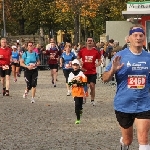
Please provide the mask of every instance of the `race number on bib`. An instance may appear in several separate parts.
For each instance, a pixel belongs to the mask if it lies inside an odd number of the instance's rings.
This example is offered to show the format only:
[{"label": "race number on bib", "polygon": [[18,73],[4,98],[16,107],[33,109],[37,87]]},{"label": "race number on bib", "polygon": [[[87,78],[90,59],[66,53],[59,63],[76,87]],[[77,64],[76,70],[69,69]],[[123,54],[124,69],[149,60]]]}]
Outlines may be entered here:
[{"label": "race number on bib", "polygon": [[128,75],[128,88],[133,89],[143,89],[145,87],[146,81],[146,75]]},{"label": "race number on bib", "polygon": [[1,69],[6,70],[10,68],[8,67],[10,66],[6,65],[1,67],[3,68]]},{"label": "race number on bib", "polygon": [[15,63],[18,63],[18,60],[17,59],[13,59],[14,64]]},{"label": "race number on bib", "polygon": [[65,68],[71,68],[72,66],[72,61],[68,61],[70,62],[67,64],[65,64]]},{"label": "race number on bib", "polygon": [[33,69],[36,69],[37,67],[35,63],[29,63],[30,66],[33,66]]}]

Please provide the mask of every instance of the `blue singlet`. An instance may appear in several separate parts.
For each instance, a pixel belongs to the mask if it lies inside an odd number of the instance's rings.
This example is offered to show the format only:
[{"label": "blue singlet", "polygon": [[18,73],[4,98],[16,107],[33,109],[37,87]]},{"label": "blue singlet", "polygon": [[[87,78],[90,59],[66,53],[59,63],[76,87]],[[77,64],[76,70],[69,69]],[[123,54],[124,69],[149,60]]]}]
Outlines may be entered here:
[{"label": "blue singlet", "polygon": [[18,51],[14,51],[16,52],[12,51],[12,59],[20,60],[19,59],[19,55]]},{"label": "blue singlet", "polygon": [[61,58],[63,59],[63,63],[64,63],[62,68],[65,69],[73,69],[71,68],[66,68],[66,65],[70,65],[68,64],[73,61],[76,57],[74,53],[72,52],[70,52],[68,56],[65,51],[63,54],[62,52]]}]

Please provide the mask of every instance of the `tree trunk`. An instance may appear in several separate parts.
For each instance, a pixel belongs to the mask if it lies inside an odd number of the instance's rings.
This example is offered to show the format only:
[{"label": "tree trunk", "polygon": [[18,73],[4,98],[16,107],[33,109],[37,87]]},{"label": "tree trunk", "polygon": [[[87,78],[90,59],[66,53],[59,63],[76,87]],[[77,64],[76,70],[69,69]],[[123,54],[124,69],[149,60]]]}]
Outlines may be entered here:
[{"label": "tree trunk", "polygon": [[74,43],[77,44],[79,43],[79,13],[77,12],[75,13],[74,22],[74,30],[75,28],[74,33],[75,31],[74,36]]},{"label": "tree trunk", "polygon": [[24,31],[25,26],[24,28],[24,26],[25,20],[23,16],[20,20],[19,18],[20,31],[20,35],[24,35],[25,34]]}]

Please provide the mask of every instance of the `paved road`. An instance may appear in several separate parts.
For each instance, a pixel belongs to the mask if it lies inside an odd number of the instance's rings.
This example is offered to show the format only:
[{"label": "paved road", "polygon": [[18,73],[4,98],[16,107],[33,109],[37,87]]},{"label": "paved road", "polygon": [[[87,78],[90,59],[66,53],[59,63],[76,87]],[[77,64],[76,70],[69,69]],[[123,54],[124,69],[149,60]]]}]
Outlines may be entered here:
[{"label": "paved road", "polygon": [[[67,97],[66,95],[65,80],[63,76],[61,69],[59,72],[57,87],[55,89],[52,84],[49,76],[50,72],[48,71],[39,71],[39,75],[37,91],[36,98],[36,103],[32,104],[30,102],[30,92],[28,99],[23,99],[22,96],[25,86],[23,75],[22,75],[15,84],[11,76],[11,82],[10,97],[3,97],[0,92],[0,150],[120,150],[119,140],[120,138],[120,133],[118,124],[116,121],[113,108],[113,99],[115,92],[115,88],[97,81],[96,94],[96,106],[92,106],[90,103],[90,98],[84,106],[84,110],[83,115],[81,119],[81,124],[75,125],[74,123],[76,119],[74,111],[74,104],[72,96]],[[136,133],[134,133],[134,140],[130,150],[137,150],[138,148]]]}]

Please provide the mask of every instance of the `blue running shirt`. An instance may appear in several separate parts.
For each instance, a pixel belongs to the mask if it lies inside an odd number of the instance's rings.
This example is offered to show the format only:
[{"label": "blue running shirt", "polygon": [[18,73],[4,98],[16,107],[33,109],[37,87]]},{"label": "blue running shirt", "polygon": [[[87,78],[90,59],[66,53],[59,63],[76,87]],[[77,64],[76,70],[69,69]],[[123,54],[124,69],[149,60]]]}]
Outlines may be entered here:
[{"label": "blue running shirt", "polygon": [[30,53],[30,52],[27,51],[23,53],[22,58],[24,61],[25,65],[29,65],[33,63],[34,65],[36,63],[39,58],[38,54],[35,52]]},{"label": "blue running shirt", "polygon": [[[150,54],[143,50],[141,54],[139,55],[134,54],[127,48],[121,51],[116,54],[117,56],[121,56],[121,63],[124,63],[124,65],[120,70],[116,72],[115,76],[116,76],[117,85],[117,89],[116,94],[114,100],[114,108],[115,110],[127,113],[137,113],[150,110],[150,101],[149,88],[148,79],[150,68]],[[110,70],[112,65],[112,63],[110,63],[106,68],[106,72]]]},{"label": "blue running shirt", "polygon": [[67,56],[65,51],[64,53],[62,53],[61,57],[63,60],[63,67],[61,68],[66,69],[72,69],[71,64],[72,66],[72,61],[76,58],[75,54],[72,52],[68,55]]},{"label": "blue running shirt", "polygon": [[14,52],[13,50],[12,52],[12,59],[15,60],[19,60],[19,55],[18,51]]}]

